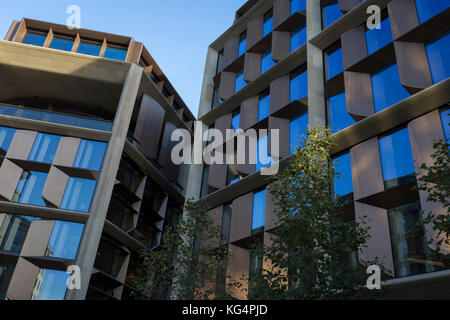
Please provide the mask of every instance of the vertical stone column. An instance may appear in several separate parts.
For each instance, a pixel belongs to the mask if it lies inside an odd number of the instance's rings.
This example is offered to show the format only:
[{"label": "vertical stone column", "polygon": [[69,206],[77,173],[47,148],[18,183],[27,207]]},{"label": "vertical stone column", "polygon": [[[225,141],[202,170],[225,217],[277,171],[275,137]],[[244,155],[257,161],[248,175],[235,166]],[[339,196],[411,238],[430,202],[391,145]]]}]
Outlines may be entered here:
[{"label": "vertical stone column", "polygon": [[80,267],[81,273],[81,289],[68,291],[66,295],[66,299],[71,300],[83,300],[85,299],[97,252],[111,197],[124,146],[140,83],[143,69],[132,63],[126,77],[113,126],[112,133],[104,158],[103,166],[98,180],[96,190],[93,197],[90,210],[90,216],[86,224],[80,244],[75,264]]}]

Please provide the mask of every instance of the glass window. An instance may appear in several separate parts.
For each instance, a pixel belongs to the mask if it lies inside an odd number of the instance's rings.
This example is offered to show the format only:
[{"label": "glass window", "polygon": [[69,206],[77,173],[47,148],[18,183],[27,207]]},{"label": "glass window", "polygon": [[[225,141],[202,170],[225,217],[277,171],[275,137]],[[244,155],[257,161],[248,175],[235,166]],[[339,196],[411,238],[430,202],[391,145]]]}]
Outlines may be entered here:
[{"label": "glass window", "polygon": [[344,71],[343,70],[343,61],[342,50],[343,49],[339,48],[338,49],[331,53],[327,55],[327,80],[328,80],[339,74]]},{"label": "glass window", "polygon": [[243,69],[236,74],[235,88],[235,92],[237,92],[247,85],[246,81],[244,80],[243,71]]},{"label": "glass window", "polygon": [[232,207],[232,203],[228,203],[224,205],[223,209],[222,220],[221,231],[222,239],[226,242],[230,241],[229,240],[230,230],[231,221]]},{"label": "glass window", "polygon": [[302,11],[306,11],[306,0],[291,0],[290,3],[290,9],[291,15],[297,12]]},{"label": "glass window", "polygon": [[90,205],[96,185],[96,181],[79,178],[70,177],[68,181],[67,185],[60,207],[62,209],[84,212],[89,212]]},{"label": "glass window", "polygon": [[244,32],[240,34],[240,40],[239,44],[238,55],[239,57],[243,55],[246,51],[246,39],[247,35],[245,30]]},{"label": "glass window", "polygon": [[306,38],[307,40],[306,33],[306,25],[302,25],[298,27],[295,30],[290,33],[290,52],[294,51],[306,43]]},{"label": "glass window", "polygon": [[35,218],[24,216],[18,216],[9,214],[5,216],[2,225],[0,225],[0,250],[20,253],[22,249],[24,243],[29,229],[32,221],[36,219]]},{"label": "glass window", "polygon": [[78,48],[77,52],[83,54],[94,56],[99,56],[101,49],[101,44],[91,43],[81,41]]},{"label": "glass window", "polygon": [[275,63],[271,55],[271,51],[270,49],[268,50],[262,54],[261,59],[261,74],[262,74],[272,67]]},{"label": "glass window", "polygon": [[13,129],[5,127],[0,127],[0,157],[5,156],[10,146],[12,140],[15,133],[15,129]]},{"label": "glass window", "polygon": [[414,175],[415,171],[413,157],[409,137],[408,129],[406,128],[400,130],[379,139],[380,156],[383,175],[383,178],[385,182],[386,189],[402,184],[405,182],[410,181],[410,175]]},{"label": "glass window", "polygon": [[33,294],[30,300],[64,300],[67,286],[67,281],[70,275],[64,271],[60,271],[45,269],[41,269],[39,273],[38,278],[42,281],[37,281],[33,290]]},{"label": "glass window", "polygon": [[445,139],[450,142],[450,109],[449,109],[442,111],[441,114],[440,113],[444,132]]},{"label": "glass window", "polygon": [[255,172],[257,172],[264,168],[268,167],[269,166],[273,163],[273,159],[270,156],[268,150],[268,136],[267,134],[261,137],[260,137],[258,141],[257,142],[257,161],[255,167]]},{"label": "glass window", "polygon": [[339,7],[337,1],[334,1],[333,3],[323,8],[323,23],[325,28],[327,27],[343,16],[343,14],[339,9]]},{"label": "glass window", "polygon": [[269,90],[265,90],[264,92],[260,94],[259,100],[258,111],[258,122],[268,117],[269,116],[270,102],[270,95]]},{"label": "glass window", "polygon": [[240,110],[238,109],[239,110],[235,110],[232,115],[232,127],[236,132],[240,127]]},{"label": "glass window", "polygon": [[430,69],[432,75],[433,83],[437,83],[448,78],[450,75],[450,33],[447,33],[442,36],[425,45],[428,58]]},{"label": "glass window", "polygon": [[203,169],[202,183],[201,188],[201,192],[200,194],[202,199],[204,197],[209,194],[209,187],[208,183],[209,177],[209,166],[205,166]]},{"label": "glass window", "polygon": [[59,50],[68,51],[70,52],[72,49],[74,44],[74,40],[55,36],[52,41],[50,45],[50,48]]},{"label": "glass window", "polygon": [[224,58],[224,51],[223,49],[218,53],[218,57],[216,70],[216,74],[220,73],[223,69],[224,65],[223,66]]},{"label": "glass window", "polygon": [[38,133],[35,140],[28,159],[30,161],[42,162],[47,163],[52,163],[57,149],[59,144],[60,138],[59,136],[53,135],[48,134]]},{"label": "glass window", "polygon": [[55,221],[55,222],[49,241],[46,252],[46,256],[73,260],[76,256],[83,231],[85,225],[81,224],[63,221]]},{"label": "glass window", "polygon": [[308,113],[306,112],[290,120],[290,129],[289,133],[290,147],[290,154],[291,154],[295,153],[298,147],[301,146],[302,138],[302,136],[306,133],[308,125]]},{"label": "glass window", "polygon": [[219,91],[217,87],[215,87],[213,93],[212,105],[212,109],[213,109],[221,103],[220,100],[219,95]]},{"label": "glass window", "polygon": [[5,300],[6,298],[6,294],[9,287],[10,281],[14,273],[15,267],[15,265],[7,264],[0,264],[0,301]]},{"label": "glass window", "polygon": [[92,170],[100,170],[103,160],[107,145],[106,143],[102,142],[87,140],[81,140],[79,148],[74,163],[74,167]]},{"label": "glass window", "polygon": [[252,230],[255,230],[265,226],[265,206],[266,190],[264,189],[260,191],[255,193],[254,192],[253,205],[252,226]]},{"label": "glass window", "polygon": [[121,61],[125,61],[127,54],[127,49],[114,47],[108,46],[105,51],[104,58],[106,58]]},{"label": "glass window", "polygon": [[396,62],[375,73],[371,77],[372,86],[375,112],[378,112],[406,98],[410,95],[406,89],[401,85],[398,70]]},{"label": "glass window", "polygon": [[23,108],[5,105],[0,105],[0,114],[4,115],[17,117],[31,119],[35,120],[39,120],[41,112],[40,111]]},{"label": "glass window", "polygon": [[16,202],[24,204],[34,205],[39,206],[45,206],[45,203],[41,195],[44,187],[47,176],[47,173],[38,172],[32,171],[24,171],[20,179],[13,197],[12,202]]},{"label": "glass window", "polygon": [[32,32],[28,32],[25,37],[23,43],[42,47],[44,45],[47,35],[45,34],[38,33]]},{"label": "glass window", "polygon": [[76,125],[76,117],[50,112],[41,112],[40,117],[39,115],[39,120],[42,121],[62,124],[74,126]]},{"label": "glass window", "polygon": [[104,131],[111,131],[112,129],[112,122],[97,120],[80,117],[76,119],[76,126],[80,127],[87,128]]},{"label": "glass window", "polygon": [[402,277],[434,271],[436,268],[430,263],[429,252],[421,215],[421,207],[419,201],[388,210],[388,215],[393,256],[395,273],[397,277]]},{"label": "glass window", "polygon": [[335,167],[336,176],[334,182],[334,191],[335,195],[340,197],[346,200],[353,200],[351,199],[347,199],[353,192],[352,176],[351,167],[351,161],[350,154],[349,152],[333,159],[334,169]]},{"label": "glass window", "polygon": [[450,4],[448,0],[415,0],[416,7],[418,14],[420,23],[422,23],[437,15],[439,13],[449,8]]},{"label": "glass window", "polygon": [[330,122],[331,130],[333,134],[344,129],[352,125],[356,122],[350,115],[347,111],[346,104],[346,99],[345,92],[341,92],[341,93],[329,98],[328,102]]},{"label": "glass window", "polygon": [[272,32],[273,26],[273,11],[271,8],[269,11],[264,14],[263,33],[263,38]]},{"label": "glass window", "polygon": [[369,55],[373,53],[382,48],[393,41],[392,35],[389,18],[386,18],[381,21],[381,28],[379,29],[373,28],[375,29],[370,29],[366,31],[366,38],[368,54]]},{"label": "glass window", "polygon": [[294,73],[291,77],[290,84],[290,102],[306,97],[307,97],[308,93],[308,86],[307,71],[305,71],[297,75],[297,74]]}]

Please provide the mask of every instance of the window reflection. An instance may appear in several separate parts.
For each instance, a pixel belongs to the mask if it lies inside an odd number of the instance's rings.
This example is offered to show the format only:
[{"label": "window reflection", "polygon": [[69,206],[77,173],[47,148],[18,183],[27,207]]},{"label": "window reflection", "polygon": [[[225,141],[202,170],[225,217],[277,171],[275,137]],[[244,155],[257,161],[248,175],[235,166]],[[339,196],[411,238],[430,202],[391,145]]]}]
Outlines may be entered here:
[{"label": "window reflection", "polygon": [[56,221],[53,227],[52,233],[50,237],[46,252],[46,256],[74,260],[76,256],[83,231],[85,225],[81,224],[63,221]]},{"label": "window reflection", "polygon": [[269,166],[274,163],[274,161],[269,154],[268,145],[268,136],[267,134],[263,136],[258,139],[257,144],[257,161],[255,167],[255,172],[257,172],[264,168],[268,167]]},{"label": "window reflection", "polygon": [[94,56],[99,56],[101,49],[101,45],[87,42],[81,41],[78,48],[77,53],[79,53]]},{"label": "window reflection", "polygon": [[70,52],[72,49],[74,44],[74,40],[72,39],[65,38],[59,37],[54,37],[50,45],[50,48],[60,50],[66,51]]},{"label": "window reflection", "polygon": [[31,224],[31,222],[35,220],[35,218],[24,216],[18,216],[10,214],[6,215],[0,228],[0,250],[20,253],[22,249],[25,239]]},{"label": "window reflection", "polygon": [[307,71],[300,72],[302,73],[295,72],[291,75],[290,86],[290,102],[306,97],[307,97],[308,93],[308,86]]},{"label": "window reflection", "polygon": [[269,11],[264,14],[263,33],[263,38],[272,32],[273,26],[273,11],[271,8]]},{"label": "window reflection", "polygon": [[15,133],[15,129],[4,127],[0,127],[0,157],[4,157],[6,154],[8,150],[12,140]]},{"label": "window reflection", "polygon": [[264,227],[265,223],[265,206],[266,190],[264,189],[262,190],[254,193],[253,204],[252,225],[252,231]]},{"label": "window reflection", "polygon": [[235,92],[237,92],[247,85],[247,83],[244,79],[243,70],[241,70],[236,74],[235,87]]},{"label": "window reflection", "polygon": [[342,49],[339,47],[338,49],[331,53],[327,54],[327,80],[328,80],[343,72],[343,62]]},{"label": "window reflection", "polygon": [[291,15],[297,12],[301,11],[305,11],[306,9],[306,0],[290,0],[290,9]]},{"label": "window reflection", "polygon": [[106,58],[121,61],[125,61],[127,54],[127,49],[120,48],[108,46],[105,51],[104,58]]},{"label": "window reflection", "polygon": [[444,136],[446,140],[450,143],[450,109],[445,109],[447,110],[442,111],[440,115],[441,115],[441,118],[444,132]]},{"label": "window reflection", "polygon": [[380,29],[375,29],[377,28],[367,30],[366,33],[367,50],[369,55],[373,53],[382,48],[393,41],[392,35],[389,18],[386,18],[381,21]]},{"label": "window reflection", "polygon": [[308,125],[308,113],[306,112],[290,120],[289,136],[290,144],[290,154],[292,154],[296,152],[298,147],[301,146],[302,140],[303,135],[306,133]]},{"label": "window reflection", "polygon": [[240,110],[238,109],[232,113],[232,127],[236,132],[240,127]]},{"label": "window reflection", "polygon": [[271,49],[268,50],[262,54],[261,59],[261,74],[262,74],[272,67],[274,64],[275,66],[275,62],[272,58],[271,51]]},{"label": "window reflection", "polygon": [[294,51],[306,43],[306,38],[307,40],[306,33],[306,27],[305,25],[301,25],[291,32],[290,37],[290,52]]},{"label": "window reflection", "polygon": [[325,29],[327,27],[343,16],[343,13],[339,10],[339,6],[338,5],[337,0],[330,2],[332,3],[328,5],[323,8],[323,23]]},{"label": "window reflection", "polygon": [[41,195],[47,177],[47,173],[38,172],[34,171],[24,171],[20,179],[13,197],[12,202],[16,202],[24,204],[34,205],[39,206],[45,206],[45,203]]},{"label": "window reflection", "polygon": [[240,38],[238,51],[238,55],[239,57],[243,55],[246,51],[246,42],[247,34],[245,30],[244,32],[240,34]]},{"label": "window reflection", "polygon": [[261,121],[269,116],[270,102],[270,94],[268,89],[261,93],[259,98],[258,113],[258,122]]},{"label": "window reflection", "polygon": [[30,153],[28,160],[32,161],[48,163],[52,163],[57,149],[59,144],[60,138],[59,136],[48,134],[38,133]]},{"label": "window reflection", "polygon": [[81,140],[79,148],[74,163],[73,167],[94,170],[100,170],[103,160],[107,145],[106,143],[102,142],[87,140]]},{"label": "window reflection", "polygon": [[31,299],[29,300],[64,300],[65,295],[67,286],[67,281],[70,275],[64,271],[60,271],[45,269],[41,269],[38,275]]},{"label": "window reflection", "polygon": [[419,20],[421,24],[426,21],[440,13],[449,8],[450,4],[448,0],[432,0],[434,1],[426,0],[415,0],[415,3],[419,18]]},{"label": "window reflection", "polygon": [[346,153],[332,160],[335,168],[336,176],[334,182],[334,189],[335,195],[340,197],[345,200],[353,200],[348,198],[352,197],[353,189],[352,178],[350,153]]},{"label": "window reflection", "polygon": [[433,81],[433,83],[438,83],[446,79],[450,76],[450,31],[442,36],[425,45],[428,58],[431,73]]},{"label": "window reflection", "polygon": [[86,179],[70,177],[61,203],[60,208],[63,209],[84,212],[89,212],[90,205],[96,185],[96,181]]},{"label": "window reflection", "polygon": [[346,104],[346,99],[345,92],[341,92],[341,93],[329,98],[328,102],[331,132],[335,133],[344,129],[352,125],[356,122],[350,115],[347,111]]},{"label": "window reflection", "polygon": [[31,45],[38,46],[42,47],[44,44],[47,36],[48,35],[39,33],[33,32],[28,32],[25,37],[23,43]]}]

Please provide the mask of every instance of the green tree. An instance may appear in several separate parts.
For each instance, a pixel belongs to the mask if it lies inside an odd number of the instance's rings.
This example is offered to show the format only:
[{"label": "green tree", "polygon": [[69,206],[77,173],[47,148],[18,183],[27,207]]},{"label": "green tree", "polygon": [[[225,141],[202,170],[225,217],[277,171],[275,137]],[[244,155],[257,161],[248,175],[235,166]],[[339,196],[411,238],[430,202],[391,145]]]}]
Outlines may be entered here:
[{"label": "green tree", "polygon": [[208,216],[206,206],[200,202],[187,201],[186,210],[186,215],[177,226],[167,226],[163,234],[160,247],[152,251],[146,251],[141,254],[142,262],[135,276],[135,284],[137,289],[148,297],[155,299],[169,299],[188,300],[193,299],[204,300],[212,298],[220,298],[220,292],[216,292],[216,279],[223,279],[224,265],[227,260],[227,247],[218,246],[221,238],[220,226],[216,225],[212,218]]},{"label": "green tree", "polygon": [[446,212],[438,214],[432,212],[428,213],[424,223],[432,223],[434,231],[437,231],[437,235],[440,239],[437,243],[437,249],[435,253],[447,266],[450,265],[450,255],[439,254],[443,245],[450,246],[450,151],[450,146],[448,142],[441,140],[433,145],[434,152],[431,156],[434,164],[428,167],[425,163],[421,167],[422,171],[418,175],[419,189],[428,193],[427,201],[433,202],[441,204]]},{"label": "green tree", "polygon": [[303,147],[298,148],[286,169],[281,171],[270,180],[269,190],[276,208],[276,213],[278,220],[277,227],[269,233],[272,235],[271,245],[256,247],[251,255],[263,258],[264,262],[255,272],[251,272],[248,278],[233,282],[233,286],[245,288],[244,281],[249,280],[248,299],[354,299],[373,298],[381,295],[381,290],[367,290],[366,283],[369,276],[367,272],[367,265],[378,264],[378,261],[357,262],[356,251],[364,247],[369,236],[366,218],[358,222],[348,218],[339,198],[335,197],[332,189],[335,173],[331,158],[332,149],[335,145],[330,131],[319,126],[308,130],[302,141]]}]

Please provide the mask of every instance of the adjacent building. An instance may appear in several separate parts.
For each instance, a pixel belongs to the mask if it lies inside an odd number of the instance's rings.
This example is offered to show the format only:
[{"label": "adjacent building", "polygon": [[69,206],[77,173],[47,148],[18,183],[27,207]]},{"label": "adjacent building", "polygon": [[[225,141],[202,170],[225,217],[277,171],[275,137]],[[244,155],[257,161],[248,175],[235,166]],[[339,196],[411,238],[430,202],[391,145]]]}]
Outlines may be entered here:
[{"label": "adjacent building", "polygon": [[[70,30],[65,26],[27,19],[14,21],[4,41],[0,41],[0,299],[20,300],[65,299],[128,299],[135,290],[131,277],[139,263],[139,255],[142,250],[158,247],[164,227],[176,223],[184,206],[188,167],[174,165],[169,157],[172,146],[171,133],[179,127],[192,132],[194,117],[146,48],[132,38],[84,29]],[[67,266],[79,265],[81,273],[81,290],[66,290]]]},{"label": "adjacent building", "polygon": [[[439,236],[430,226],[420,227],[423,212],[446,212],[444,208],[427,201],[427,194],[413,190],[421,163],[432,164],[433,142],[449,137],[450,65],[449,2],[445,0],[249,0],[236,13],[234,24],[209,46],[198,117],[203,123],[204,129],[280,129],[280,160],[280,164],[285,166],[307,128],[318,124],[330,126],[338,145],[333,152],[335,163],[342,176],[335,181],[334,190],[345,202],[345,209],[356,219],[366,215],[370,217],[371,237],[366,248],[359,254],[359,259],[380,258],[394,278],[385,284],[389,298],[450,298],[450,271],[446,265],[429,257]],[[228,245],[232,255],[227,272],[231,279],[237,279],[262,262],[248,251],[252,243],[268,243],[270,232],[273,228],[273,205],[265,177],[259,171],[267,165],[259,161],[254,165],[225,165],[195,166],[191,170],[188,194],[207,203],[210,215],[221,227],[224,245]],[[367,28],[367,8],[373,4],[380,8],[381,28]],[[258,138],[258,149],[268,147],[268,137],[261,134]],[[239,299],[247,298],[239,290],[227,288],[228,294]]]}]

